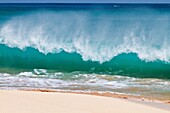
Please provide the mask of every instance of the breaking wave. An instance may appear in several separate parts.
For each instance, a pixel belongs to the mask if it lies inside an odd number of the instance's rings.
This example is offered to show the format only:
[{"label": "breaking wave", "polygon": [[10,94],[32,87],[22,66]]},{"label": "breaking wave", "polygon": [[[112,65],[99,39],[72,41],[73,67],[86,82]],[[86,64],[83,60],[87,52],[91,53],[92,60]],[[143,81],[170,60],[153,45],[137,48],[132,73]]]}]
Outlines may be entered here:
[{"label": "breaking wave", "polygon": [[138,77],[170,78],[170,13],[166,10],[161,10],[146,7],[130,8],[126,8],[126,10],[120,7],[113,7],[109,6],[108,8],[100,6],[96,6],[97,10],[94,8],[83,8],[71,6],[71,9],[63,7],[58,8],[29,10],[25,11],[15,12],[0,15],[0,59],[1,73],[4,67],[10,68],[31,69],[45,69],[62,71],[78,71],[92,73],[97,73],[125,75],[129,76]]},{"label": "breaking wave", "polygon": [[129,14],[128,11],[119,11],[111,10],[107,12],[101,11],[87,11],[89,10],[72,11],[68,10],[64,11],[41,11],[31,12],[21,15],[14,16],[2,23],[0,30],[0,43],[6,45],[10,47],[15,47],[19,48],[23,50],[28,47],[32,47],[45,54],[52,53],[59,53],[63,51],[70,53],[74,53],[75,52],[81,55],[82,59],[85,61],[89,60],[93,61],[97,61],[101,63],[109,61],[116,56],[123,53],[136,53],[138,57],[142,60],[149,61],[154,61],[158,60],[166,62],[170,62],[170,27],[170,14],[166,13],[162,13],[152,10],[148,10],[149,12],[145,14],[138,14],[134,11]]}]

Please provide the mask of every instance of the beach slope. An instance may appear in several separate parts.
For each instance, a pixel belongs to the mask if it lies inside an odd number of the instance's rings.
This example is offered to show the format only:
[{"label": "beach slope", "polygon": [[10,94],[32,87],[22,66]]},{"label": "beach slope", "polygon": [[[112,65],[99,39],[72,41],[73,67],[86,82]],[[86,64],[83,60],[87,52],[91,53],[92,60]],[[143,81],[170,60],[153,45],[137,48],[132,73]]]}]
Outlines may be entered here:
[{"label": "beach slope", "polygon": [[43,92],[22,91],[0,91],[0,113],[169,113],[169,111],[168,111],[154,107],[149,106],[145,104],[141,104],[134,102],[132,102],[127,99],[123,99],[104,97],[96,96],[80,94],[61,93]]}]

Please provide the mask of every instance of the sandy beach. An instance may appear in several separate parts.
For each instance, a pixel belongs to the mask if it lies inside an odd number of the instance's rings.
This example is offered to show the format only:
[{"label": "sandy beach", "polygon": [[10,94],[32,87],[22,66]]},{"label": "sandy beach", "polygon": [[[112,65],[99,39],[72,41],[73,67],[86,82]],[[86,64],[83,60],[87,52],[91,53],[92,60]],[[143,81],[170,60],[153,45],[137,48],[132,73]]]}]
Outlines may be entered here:
[{"label": "sandy beach", "polygon": [[[128,99],[123,99],[106,97],[90,95],[80,94],[65,93],[47,92],[43,92],[23,91],[2,91],[4,90],[0,91],[0,113],[138,113],[169,113],[168,109],[164,109],[159,106],[160,105],[164,103],[159,103],[153,102],[149,104],[146,103],[148,102],[142,102],[132,101]],[[170,105],[167,104],[163,107],[169,107]]]}]

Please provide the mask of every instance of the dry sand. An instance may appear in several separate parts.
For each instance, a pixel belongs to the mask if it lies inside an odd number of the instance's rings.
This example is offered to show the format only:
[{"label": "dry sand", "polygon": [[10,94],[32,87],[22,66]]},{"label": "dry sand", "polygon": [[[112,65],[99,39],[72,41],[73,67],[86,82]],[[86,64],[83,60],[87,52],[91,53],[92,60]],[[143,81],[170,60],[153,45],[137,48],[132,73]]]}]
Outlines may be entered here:
[{"label": "dry sand", "polygon": [[170,111],[158,108],[155,105],[154,107],[143,102],[142,104],[138,102],[129,101],[128,99],[124,99],[105,97],[91,95],[79,94],[62,93],[46,92],[21,91],[0,91],[0,113],[170,113]]}]

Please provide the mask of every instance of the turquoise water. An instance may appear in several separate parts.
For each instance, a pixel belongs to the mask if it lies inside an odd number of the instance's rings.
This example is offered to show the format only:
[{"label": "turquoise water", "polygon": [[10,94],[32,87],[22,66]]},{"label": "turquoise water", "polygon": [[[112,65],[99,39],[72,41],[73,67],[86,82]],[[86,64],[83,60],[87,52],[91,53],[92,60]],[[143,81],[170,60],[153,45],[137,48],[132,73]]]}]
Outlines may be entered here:
[{"label": "turquoise water", "polygon": [[[170,76],[170,8],[169,4],[140,4],[72,4],[0,4],[0,84],[1,88],[21,88],[26,87],[35,88],[45,88],[75,90],[109,91],[114,92],[141,94],[146,94],[148,93],[162,95],[168,97],[170,89],[168,88]],[[132,89],[137,87],[137,91],[126,89]]]},{"label": "turquoise water", "polygon": [[160,61],[150,62],[146,62],[139,59],[135,53],[123,54],[121,54],[115,57],[111,60],[107,62],[101,63],[94,61],[83,61],[82,56],[75,52],[73,53],[69,53],[62,51],[63,52],[53,54],[53,53],[46,54],[41,53],[37,50],[32,48],[28,48],[24,51],[17,48],[10,48],[4,45],[0,45],[0,66],[3,67],[10,68],[14,68],[22,70],[44,69],[60,71],[64,72],[68,72],[81,71],[87,73],[110,74],[108,75],[122,75],[134,77],[151,78],[156,78],[169,79],[170,77],[170,64]]}]

